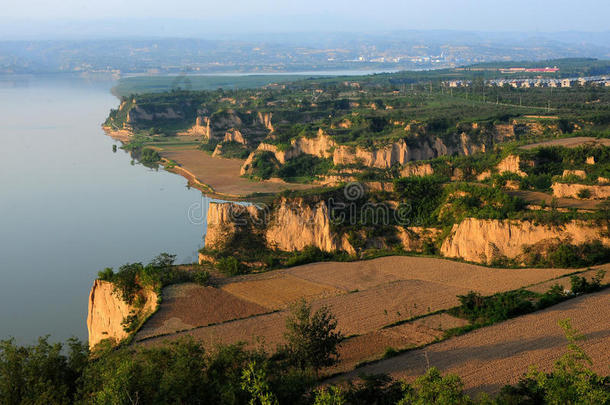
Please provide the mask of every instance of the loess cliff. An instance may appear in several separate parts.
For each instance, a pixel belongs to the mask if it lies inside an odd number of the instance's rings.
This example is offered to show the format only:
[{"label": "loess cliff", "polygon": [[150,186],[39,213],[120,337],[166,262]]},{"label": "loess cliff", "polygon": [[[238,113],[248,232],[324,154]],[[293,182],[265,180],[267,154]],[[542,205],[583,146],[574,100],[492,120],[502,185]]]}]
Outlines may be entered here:
[{"label": "loess cliff", "polygon": [[555,247],[559,243],[581,244],[599,239],[605,246],[610,246],[610,239],[602,233],[602,228],[582,221],[572,221],[560,226],[542,225],[527,221],[497,220],[486,220],[467,218],[458,224],[454,225],[449,236],[443,241],[440,251],[443,256],[450,258],[456,258],[478,263],[490,264],[497,260],[504,258],[519,260],[524,248],[532,246],[548,244]]},{"label": "loess cliff", "polygon": [[319,129],[316,137],[300,137],[292,140],[289,147],[281,147],[264,141],[260,143],[255,151],[251,153],[241,170],[241,174],[248,174],[255,156],[263,152],[271,152],[280,164],[284,164],[289,160],[304,154],[332,159],[334,165],[350,165],[359,164],[371,168],[386,169],[396,165],[405,165],[413,161],[425,160],[448,155],[470,155],[488,150],[496,142],[504,141],[510,137],[510,133],[506,131],[494,131],[483,142],[480,138],[476,139],[464,132],[458,135],[456,140],[449,142],[440,137],[432,135],[421,135],[414,139],[401,139],[388,143],[381,143],[368,147],[339,144],[321,129]]},{"label": "loess cliff", "polygon": [[122,323],[124,319],[130,315],[135,313],[146,316],[154,311],[157,305],[157,295],[151,291],[144,291],[143,294],[145,300],[143,307],[138,308],[123,301],[119,295],[114,292],[114,286],[112,283],[100,280],[95,280],[89,295],[87,325],[89,340],[89,347],[92,348],[103,340],[109,339],[115,342],[119,342],[127,337],[128,333],[124,329]]},{"label": "loess cliff", "polygon": [[320,203],[313,206],[307,204],[301,199],[290,200],[283,198],[270,209],[260,209],[255,206],[244,206],[231,203],[210,203],[207,222],[208,226],[205,238],[205,246],[212,249],[223,249],[237,235],[242,232],[246,232],[258,235],[267,248],[289,251],[297,251],[309,246],[314,246],[325,252],[339,251],[356,252],[345,237],[336,234],[332,229],[326,204]]}]

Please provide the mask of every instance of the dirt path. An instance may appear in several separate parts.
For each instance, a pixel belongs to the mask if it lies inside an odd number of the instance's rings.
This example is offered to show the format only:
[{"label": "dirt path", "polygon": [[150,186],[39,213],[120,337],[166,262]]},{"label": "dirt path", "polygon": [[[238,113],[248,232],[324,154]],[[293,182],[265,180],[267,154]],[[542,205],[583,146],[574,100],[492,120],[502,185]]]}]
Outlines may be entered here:
[{"label": "dirt path", "polygon": [[602,138],[600,139],[592,137],[573,137],[569,138],[554,139],[547,141],[526,145],[521,147],[523,149],[532,149],[543,146],[543,147],[554,146],[561,146],[569,148],[572,148],[583,145],[588,145],[595,146],[599,145],[606,146],[610,146],[610,139]]},{"label": "dirt path", "polygon": [[[543,200],[547,206],[550,206],[553,198],[552,195],[541,192],[526,190],[507,190],[506,193],[513,196],[521,198],[528,203],[538,205],[540,205]],[[556,198],[558,208],[572,208],[590,210],[598,209],[600,205],[603,201],[587,200],[581,200],[570,198]]]},{"label": "dirt path", "polygon": [[466,389],[472,394],[478,392],[496,393],[506,384],[516,383],[523,374],[527,372],[530,365],[535,364],[542,370],[549,371],[556,360],[565,353],[566,343],[562,330],[557,324],[558,320],[570,318],[573,326],[588,338],[582,345],[593,361],[593,369],[600,374],[608,374],[610,335],[610,289],[601,292],[573,299],[542,311],[517,318],[458,337],[410,352],[357,369],[332,380],[336,382],[348,378],[355,378],[360,374],[388,373],[397,378],[403,378],[410,381],[425,372],[427,364],[439,368],[444,373],[454,373],[461,377]]}]

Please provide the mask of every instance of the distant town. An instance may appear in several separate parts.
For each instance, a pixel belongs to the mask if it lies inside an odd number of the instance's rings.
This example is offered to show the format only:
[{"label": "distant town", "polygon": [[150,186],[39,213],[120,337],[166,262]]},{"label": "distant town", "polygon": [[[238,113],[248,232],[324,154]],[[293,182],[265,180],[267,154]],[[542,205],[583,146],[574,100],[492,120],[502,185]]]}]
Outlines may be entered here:
[{"label": "distant town", "polygon": [[[495,86],[500,87],[509,86],[515,88],[548,87],[555,88],[560,87],[564,88],[576,86],[603,86],[610,87],[610,76],[591,76],[587,77],[575,77],[559,79],[551,78],[542,78],[502,79],[494,79],[485,81],[486,85],[491,87]],[[526,68],[516,68],[512,69],[501,69],[500,73],[534,72],[548,72],[555,73],[559,72],[559,68],[524,69]],[[443,82],[444,85],[453,88],[472,86],[472,80],[453,80]]]}]

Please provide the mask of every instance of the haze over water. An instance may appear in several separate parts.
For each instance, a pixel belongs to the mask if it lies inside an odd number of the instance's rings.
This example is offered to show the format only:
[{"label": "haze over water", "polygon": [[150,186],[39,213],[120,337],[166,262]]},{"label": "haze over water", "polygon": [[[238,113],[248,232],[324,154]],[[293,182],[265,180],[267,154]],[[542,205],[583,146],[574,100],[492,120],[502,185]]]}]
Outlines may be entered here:
[{"label": "haze over water", "polygon": [[99,270],[135,261],[147,262],[160,252],[177,253],[179,262],[196,262],[196,252],[202,244],[203,225],[191,223],[187,214],[192,204],[203,203],[200,191],[186,189],[186,180],[177,175],[131,164],[131,157],[120,149],[113,154],[112,144],[121,145],[104,134],[100,127],[110,108],[116,108],[118,101],[109,91],[114,83],[110,81],[90,81],[74,78],[18,78],[5,76],[0,78],[0,144],[2,148],[2,166],[0,176],[0,340],[13,336],[21,343],[30,343],[39,335],[51,334],[51,340],[62,340],[73,335],[83,339],[87,339],[86,320],[89,289]]}]

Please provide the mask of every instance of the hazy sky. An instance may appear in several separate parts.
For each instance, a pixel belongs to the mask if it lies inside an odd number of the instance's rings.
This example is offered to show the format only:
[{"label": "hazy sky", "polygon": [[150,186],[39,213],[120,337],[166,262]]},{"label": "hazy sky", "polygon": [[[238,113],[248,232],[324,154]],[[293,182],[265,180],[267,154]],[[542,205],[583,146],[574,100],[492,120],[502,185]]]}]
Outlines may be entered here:
[{"label": "hazy sky", "polygon": [[148,0],[3,0],[0,9],[0,20],[11,23],[22,23],[24,19],[42,20],[54,24],[60,24],[57,19],[70,20],[153,18],[195,19],[214,28],[228,31],[323,30],[452,29],[475,31],[609,31],[610,0],[555,1],[541,0],[427,0],[309,0],[305,1],[275,0],[228,0],[224,1],[184,0],[157,1]]}]

